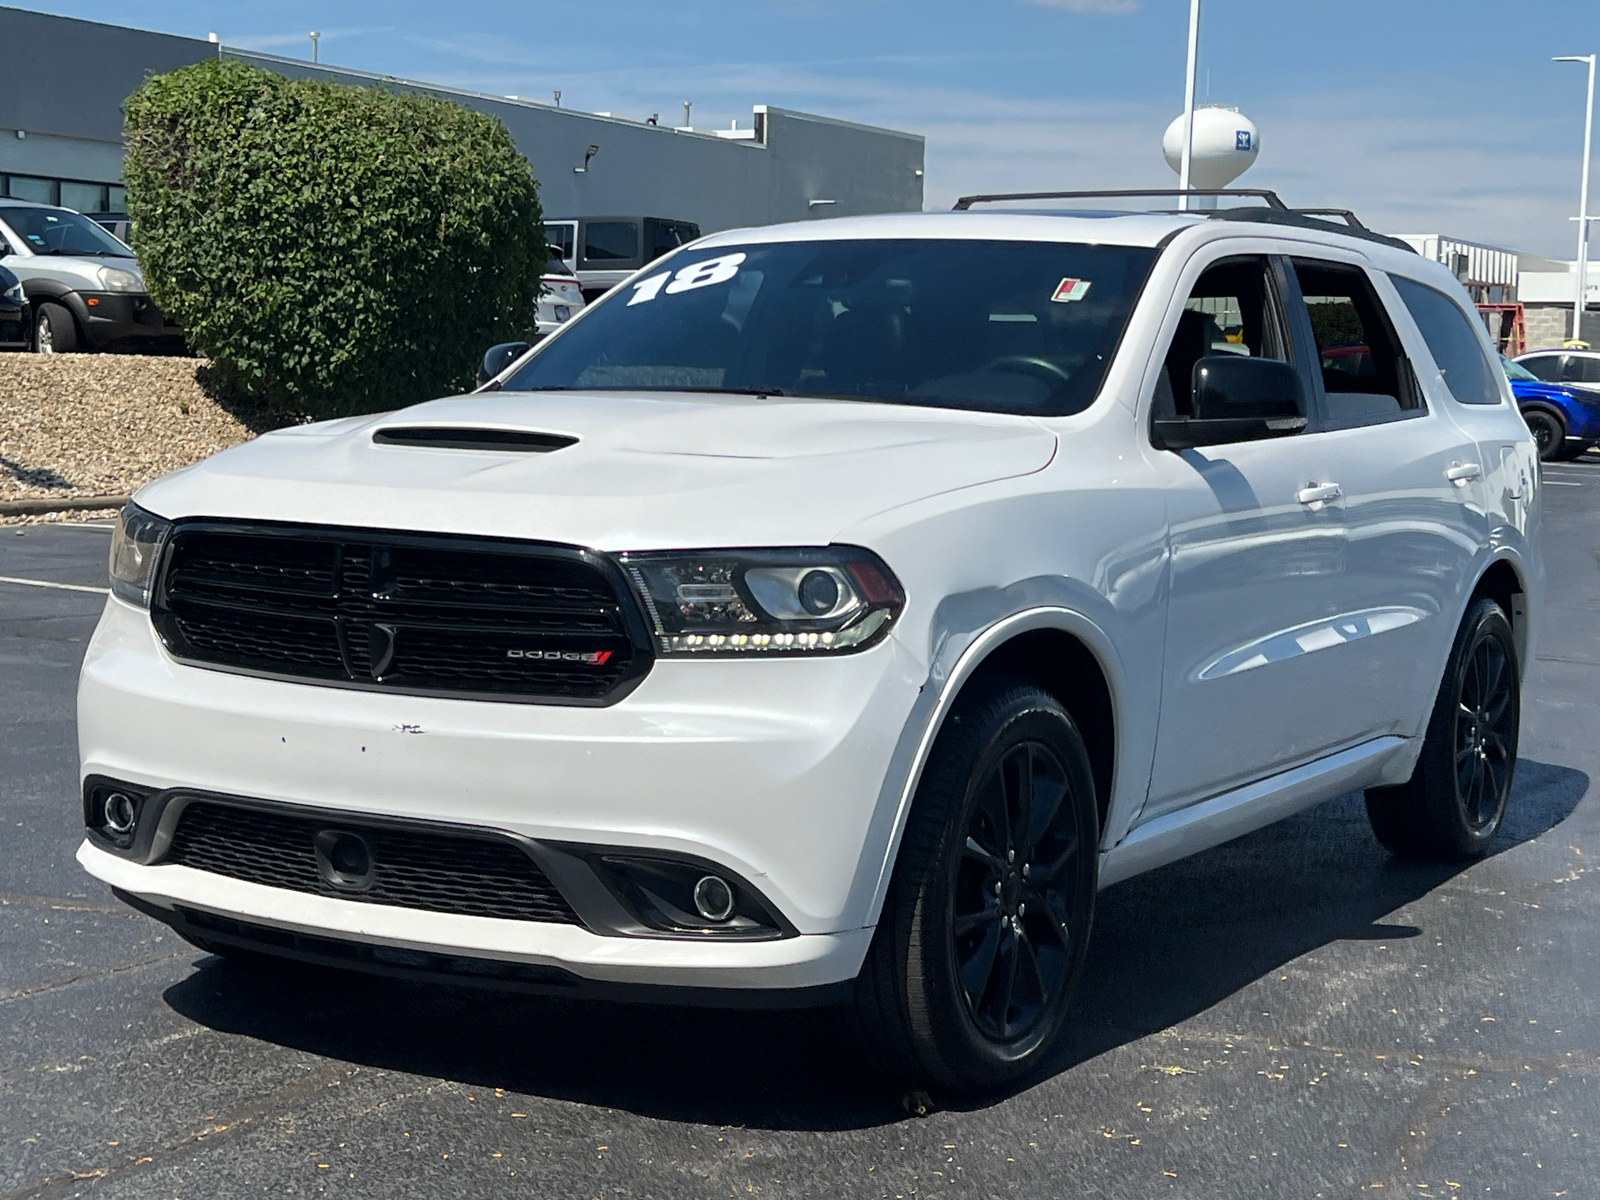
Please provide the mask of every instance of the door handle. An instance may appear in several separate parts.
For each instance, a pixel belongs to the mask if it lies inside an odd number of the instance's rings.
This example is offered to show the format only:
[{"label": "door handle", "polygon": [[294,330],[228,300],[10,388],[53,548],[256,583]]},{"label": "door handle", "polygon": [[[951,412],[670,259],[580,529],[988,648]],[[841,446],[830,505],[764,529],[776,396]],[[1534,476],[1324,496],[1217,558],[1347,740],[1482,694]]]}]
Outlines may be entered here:
[{"label": "door handle", "polygon": [[1308,506],[1322,504],[1339,498],[1343,495],[1341,486],[1336,483],[1321,485],[1312,483],[1296,492],[1296,498],[1300,504]]},{"label": "door handle", "polygon": [[1478,463],[1453,463],[1445,472],[1446,479],[1453,483],[1463,485],[1468,482],[1479,479],[1482,473],[1481,468]]}]

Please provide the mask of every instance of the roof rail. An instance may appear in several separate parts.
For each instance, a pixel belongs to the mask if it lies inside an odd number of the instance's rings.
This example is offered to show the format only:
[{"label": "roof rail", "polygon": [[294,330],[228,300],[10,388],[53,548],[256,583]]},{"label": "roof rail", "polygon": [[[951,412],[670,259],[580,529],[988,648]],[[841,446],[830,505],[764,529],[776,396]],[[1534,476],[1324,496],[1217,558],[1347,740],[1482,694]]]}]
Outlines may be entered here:
[{"label": "roof rail", "polygon": [[1378,233],[1365,226],[1347,210],[1315,209],[1278,210],[1267,208],[1238,208],[1210,211],[1207,215],[1216,220],[1263,223],[1331,232],[1415,253],[1415,248],[1400,239]]},{"label": "roof rail", "polygon": [[[1135,189],[974,195],[961,197],[953,207],[953,211],[967,211],[975,204],[1000,202],[1066,199],[1094,199],[1140,197],[1251,197],[1265,200],[1268,208],[1288,212],[1288,208],[1273,191],[1262,189],[1192,189]],[[1204,215],[1213,210],[1191,210],[1197,215]]]}]

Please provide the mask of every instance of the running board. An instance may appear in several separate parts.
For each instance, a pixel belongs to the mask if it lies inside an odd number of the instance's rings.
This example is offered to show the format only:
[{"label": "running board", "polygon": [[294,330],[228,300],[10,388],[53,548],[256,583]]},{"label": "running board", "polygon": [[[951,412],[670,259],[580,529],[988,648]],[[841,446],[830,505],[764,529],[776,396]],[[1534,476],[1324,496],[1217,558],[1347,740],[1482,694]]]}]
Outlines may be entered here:
[{"label": "running board", "polygon": [[1237,838],[1351,790],[1378,783],[1386,762],[1407,746],[1408,738],[1384,736],[1137,825],[1122,842],[1102,855],[1098,883],[1104,887]]}]

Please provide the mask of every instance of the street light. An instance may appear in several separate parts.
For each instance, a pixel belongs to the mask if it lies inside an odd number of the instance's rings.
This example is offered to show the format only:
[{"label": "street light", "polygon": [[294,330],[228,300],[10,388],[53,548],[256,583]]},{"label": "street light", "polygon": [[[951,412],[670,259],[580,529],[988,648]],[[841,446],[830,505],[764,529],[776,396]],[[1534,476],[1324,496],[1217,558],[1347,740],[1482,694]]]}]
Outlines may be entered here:
[{"label": "street light", "polygon": [[1588,199],[1596,66],[1596,54],[1584,56],[1558,56],[1552,61],[1586,63],[1588,67],[1588,82],[1585,112],[1585,126],[1580,193],[1580,212],[1577,220],[1579,229],[1578,236],[1577,276],[1572,340],[1582,340],[1581,324],[1586,302],[1586,282],[1590,215],[1588,211]]},{"label": "street light", "polygon": [[1180,175],[1180,211],[1188,211],[1193,136],[1197,57],[1201,0],[1191,0],[1187,55],[1183,142],[1181,150]]}]

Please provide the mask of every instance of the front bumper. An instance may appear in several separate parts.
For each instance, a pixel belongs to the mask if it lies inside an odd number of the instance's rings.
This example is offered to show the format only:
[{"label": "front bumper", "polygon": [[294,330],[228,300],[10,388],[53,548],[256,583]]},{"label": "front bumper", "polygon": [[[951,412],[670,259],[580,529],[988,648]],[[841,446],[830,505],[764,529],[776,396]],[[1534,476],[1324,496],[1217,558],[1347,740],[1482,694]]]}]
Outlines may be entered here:
[{"label": "front bumper", "polygon": [[85,842],[78,859],[94,876],[182,921],[184,909],[272,928],[362,943],[554,967],[591,982],[733,989],[808,989],[853,979],[865,954],[900,787],[885,777],[920,682],[907,654],[892,638],[871,650],[830,660],[662,660],[632,695],[607,709],[524,705],[351,691],[254,678],[178,664],[162,650],[146,612],[111,598],[86,656],[78,695],[82,772],[158,789],[180,788],[378,817],[408,818],[497,830],[540,841],[652,850],[704,859],[753,884],[796,933],[762,942],[606,934],[584,927],[441,913],[293,892],[174,864],[134,862]]},{"label": "front bumper", "polygon": [[148,295],[137,293],[83,292],[70,292],[65,298],[75,315],[88,345],[95,349],[130,347],[182,350],[186,343],[181,329],[158,308]]}]

